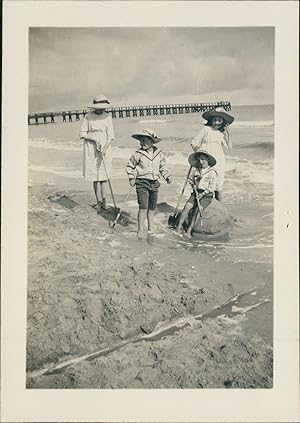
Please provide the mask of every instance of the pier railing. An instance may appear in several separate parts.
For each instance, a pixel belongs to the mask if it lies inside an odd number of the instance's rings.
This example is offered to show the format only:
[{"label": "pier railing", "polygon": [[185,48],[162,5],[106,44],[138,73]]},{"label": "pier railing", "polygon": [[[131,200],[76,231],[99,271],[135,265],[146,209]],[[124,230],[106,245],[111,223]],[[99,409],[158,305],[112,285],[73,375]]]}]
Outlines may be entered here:
[{"label": "pier railing", "polygon": [[[135,106],[113,107],[109,107],[105,110],[112,114],[112,118],[123,118],[151,116],[166,115],[174,114],[195,113],[213,110],[218,107],[222,107],[226,111],[231,111],[231,105],[229,101],[218,101],[220,102],[208,103],[197,103],[179,104],[157,105]],[[68,122],[79,121],[89,110],[72,110],[70,111],[62,111],[52,112],[34,113],[28,114],[28,125],[53,123],[60,122]]]}]

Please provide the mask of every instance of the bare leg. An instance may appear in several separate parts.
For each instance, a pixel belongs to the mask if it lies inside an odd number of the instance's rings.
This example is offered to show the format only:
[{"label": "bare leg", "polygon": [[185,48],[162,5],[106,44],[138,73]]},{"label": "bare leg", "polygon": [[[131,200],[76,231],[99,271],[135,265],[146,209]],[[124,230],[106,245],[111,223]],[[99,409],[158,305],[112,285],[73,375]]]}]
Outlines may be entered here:
[{"label": "bare leg", "polygon": [[148,226],[148,230],[149,232],[153,232],[154,213],[154,210],[148,210],[147,213]]},{"label": "bare leg", "polygon": [[[199,216],[199,210],[197,209],[194,214],[191,220],[191,222],[187,230],[187,234],[190,235],[191,235],[191,232],[193,228],[196,223]],[[200,218],[203,210],[203,208],[201,205],[200,208]]]},{"label": "bare leg", "polygon": [[139,209],[138,214],[138,229],[137,236],[140,240],[143,236],[144,230],[144,223],[146,218],[147,212],[147,210],[145,209]]},{"label": "bare leg", "polygon": [[101,190],[102,206],[103,209],[107,209],[106,197],[107,187],[107,183],[106,181],[102,181],[100,182]]},{"label": "bare leg", "polygon": [[218,201],[222,203],[223,197],[222,191],[215,191],[215,197]]},{"label": "bare leg", "polygon": [[97,205],[97,206],[101,206],[100,195],[100,182],[98,181],[93,181],[93,187],[96,199]]},{"label": "bare leg", "polygon": [[192,218],[189,226],[187,230],[187,234],[190,235],[191,235],[191,232],[196,222],[198,215],[198,210],[195,210],[195,211]]},{"label": "bare leg", "polygon": [[194,205],[188,202],[187,202],[181,214],[179,222],[177,228],[177,232],[179,232],[190,211],[193,206]]}]

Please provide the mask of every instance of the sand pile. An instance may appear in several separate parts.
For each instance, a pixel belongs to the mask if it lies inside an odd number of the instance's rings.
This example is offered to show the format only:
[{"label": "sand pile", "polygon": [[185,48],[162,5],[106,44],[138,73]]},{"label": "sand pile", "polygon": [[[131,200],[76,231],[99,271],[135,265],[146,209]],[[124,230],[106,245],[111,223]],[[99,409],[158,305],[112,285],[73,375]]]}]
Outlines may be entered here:
[{"label": "sand pile", "polygon": [[222,235],[229,234],[230,225],[229,216],[227,211],[223,205],[217,200],[213,199],[211,204],[206,208],[202,211],[201,218],[199,218],[193,228],[192,235],[194,239],[205,239],[205,236],[214,239]]}]

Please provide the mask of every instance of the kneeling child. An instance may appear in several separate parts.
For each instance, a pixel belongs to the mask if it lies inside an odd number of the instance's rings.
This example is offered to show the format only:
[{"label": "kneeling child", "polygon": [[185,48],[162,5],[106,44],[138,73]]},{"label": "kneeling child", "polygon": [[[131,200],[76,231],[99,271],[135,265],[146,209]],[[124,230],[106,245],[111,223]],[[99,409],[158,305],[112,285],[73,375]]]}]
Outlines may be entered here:
[{"label": "kneeling child", "polygon": [[[217,176],[217,172],[213,167],[216,163],[216,159],[210,154],[203,150],[198,151],[189,156],[189,163],[195,168],[191,173],[189,180],[190,185],[193,187],[193,192],[187,201],[185,206],[181,214],[177,228],[177,232],[180,232],[184,222],[188,216],[190,211],[194,206],[197,211],[198,208],[198,202],[196,196],[197,195],[200,205],[199,215],[211,203],[214,196],[214,191],[216,190]],[[198,213],[196,212],[193,217],[191,222],[187,230],[187,234],[191,236],[191,231],[196,221],[197,215]]]}]

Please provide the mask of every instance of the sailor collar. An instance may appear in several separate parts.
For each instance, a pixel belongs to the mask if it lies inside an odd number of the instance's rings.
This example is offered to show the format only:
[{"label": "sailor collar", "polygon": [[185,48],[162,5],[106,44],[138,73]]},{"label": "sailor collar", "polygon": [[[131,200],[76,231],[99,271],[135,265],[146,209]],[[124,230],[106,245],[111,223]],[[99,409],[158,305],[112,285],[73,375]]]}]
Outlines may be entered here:
[{"label": "sailor collar", "polygon": [[199,168],[198,169],[199,173],[201,177],[203,176],[210,171],[212,170],[216,171],[215,170],[213,167],[209,167],[205,169]]},{"label": "sailor collar", "polygon": [[152,154],[150,154],[146,151],[148,150],[139,149],[135,152],[139,153],[147,158],[151,161],[152,161],[158,156],[161,151],[160,149],[155,146],[153,146],[153,150]]}]

